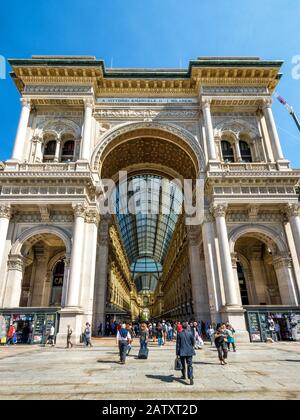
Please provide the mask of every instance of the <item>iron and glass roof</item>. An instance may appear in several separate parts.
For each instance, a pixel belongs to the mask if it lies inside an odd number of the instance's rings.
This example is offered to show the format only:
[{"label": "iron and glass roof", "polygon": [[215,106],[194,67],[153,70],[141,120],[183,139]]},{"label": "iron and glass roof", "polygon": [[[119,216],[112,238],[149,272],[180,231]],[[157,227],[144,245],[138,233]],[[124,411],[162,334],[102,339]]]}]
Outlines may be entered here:
[{"label": "iron and glass roof", "polygon": [[138,175],[130,178],[127,183],[122,183],[117,186],[114,196],[114,202],[117,222],[130,265],[134,280],[137,280],[137,290],[143,290],[145,289],[154,290],[157,283],[157,279],[162,271],[162,267],[170,245],[178,218],[182,208],[183,196],[181,188],[175,183],[154,175]]}]

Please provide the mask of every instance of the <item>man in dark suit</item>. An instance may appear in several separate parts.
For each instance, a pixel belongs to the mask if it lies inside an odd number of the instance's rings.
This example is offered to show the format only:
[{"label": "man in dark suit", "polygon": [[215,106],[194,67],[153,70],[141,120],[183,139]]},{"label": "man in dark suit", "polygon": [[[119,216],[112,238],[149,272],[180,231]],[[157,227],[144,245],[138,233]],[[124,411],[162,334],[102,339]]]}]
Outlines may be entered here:
[{"label": "man in dark suit", "polygon": [[190,385],[194,385],[193,368],[192,363],[193,361],[195,341],[194,337],[192,332],[188,331],[188,323],[186,322],[182,324],[183,330],[182,332],[178,333],[177,337],[176,350],[176,354],[180,357],[182,365],[182,375],[183,375],[181,379],[186,379],[186,365],[187,363],[188,378],[190,381]]}]

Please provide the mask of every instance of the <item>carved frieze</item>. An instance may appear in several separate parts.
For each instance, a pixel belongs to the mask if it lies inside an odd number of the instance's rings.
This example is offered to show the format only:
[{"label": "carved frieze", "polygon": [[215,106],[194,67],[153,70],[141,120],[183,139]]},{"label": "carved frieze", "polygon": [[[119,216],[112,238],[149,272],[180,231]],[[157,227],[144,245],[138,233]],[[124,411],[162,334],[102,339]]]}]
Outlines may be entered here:
[{"label": "carved frieze", "polygon": [[11,207],[9,204],[0,204],[0,218],[5,218],[10,219],[12,214]]}]

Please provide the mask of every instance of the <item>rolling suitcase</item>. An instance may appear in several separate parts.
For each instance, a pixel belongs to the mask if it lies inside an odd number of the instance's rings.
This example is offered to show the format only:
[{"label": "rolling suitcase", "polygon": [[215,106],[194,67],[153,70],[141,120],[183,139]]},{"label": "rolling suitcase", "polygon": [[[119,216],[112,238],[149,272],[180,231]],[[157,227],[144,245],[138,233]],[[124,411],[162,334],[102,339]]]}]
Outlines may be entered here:
[{"label": "rolling suitcase", "polygon": [[138,356],[138,359],[144,359],[144,360],[148,359],[148,356],[149,352],[148,348],[142,348],[144,349],[140,349]]}]

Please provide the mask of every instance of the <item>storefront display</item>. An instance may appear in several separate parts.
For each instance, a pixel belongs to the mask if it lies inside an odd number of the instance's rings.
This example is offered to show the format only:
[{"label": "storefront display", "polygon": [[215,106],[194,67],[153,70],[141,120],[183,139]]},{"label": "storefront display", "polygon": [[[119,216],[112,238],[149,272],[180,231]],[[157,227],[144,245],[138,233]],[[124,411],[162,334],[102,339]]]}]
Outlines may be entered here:
[{"label": "storefront display", "polygon": [[279,341],[300,341],[300,312],[287,310],[283,309],[275,311],[273,308],[263,308],[259,307],[251,310],[247,310],[246,316],[251,342],[267,342],[268,340]]}]

